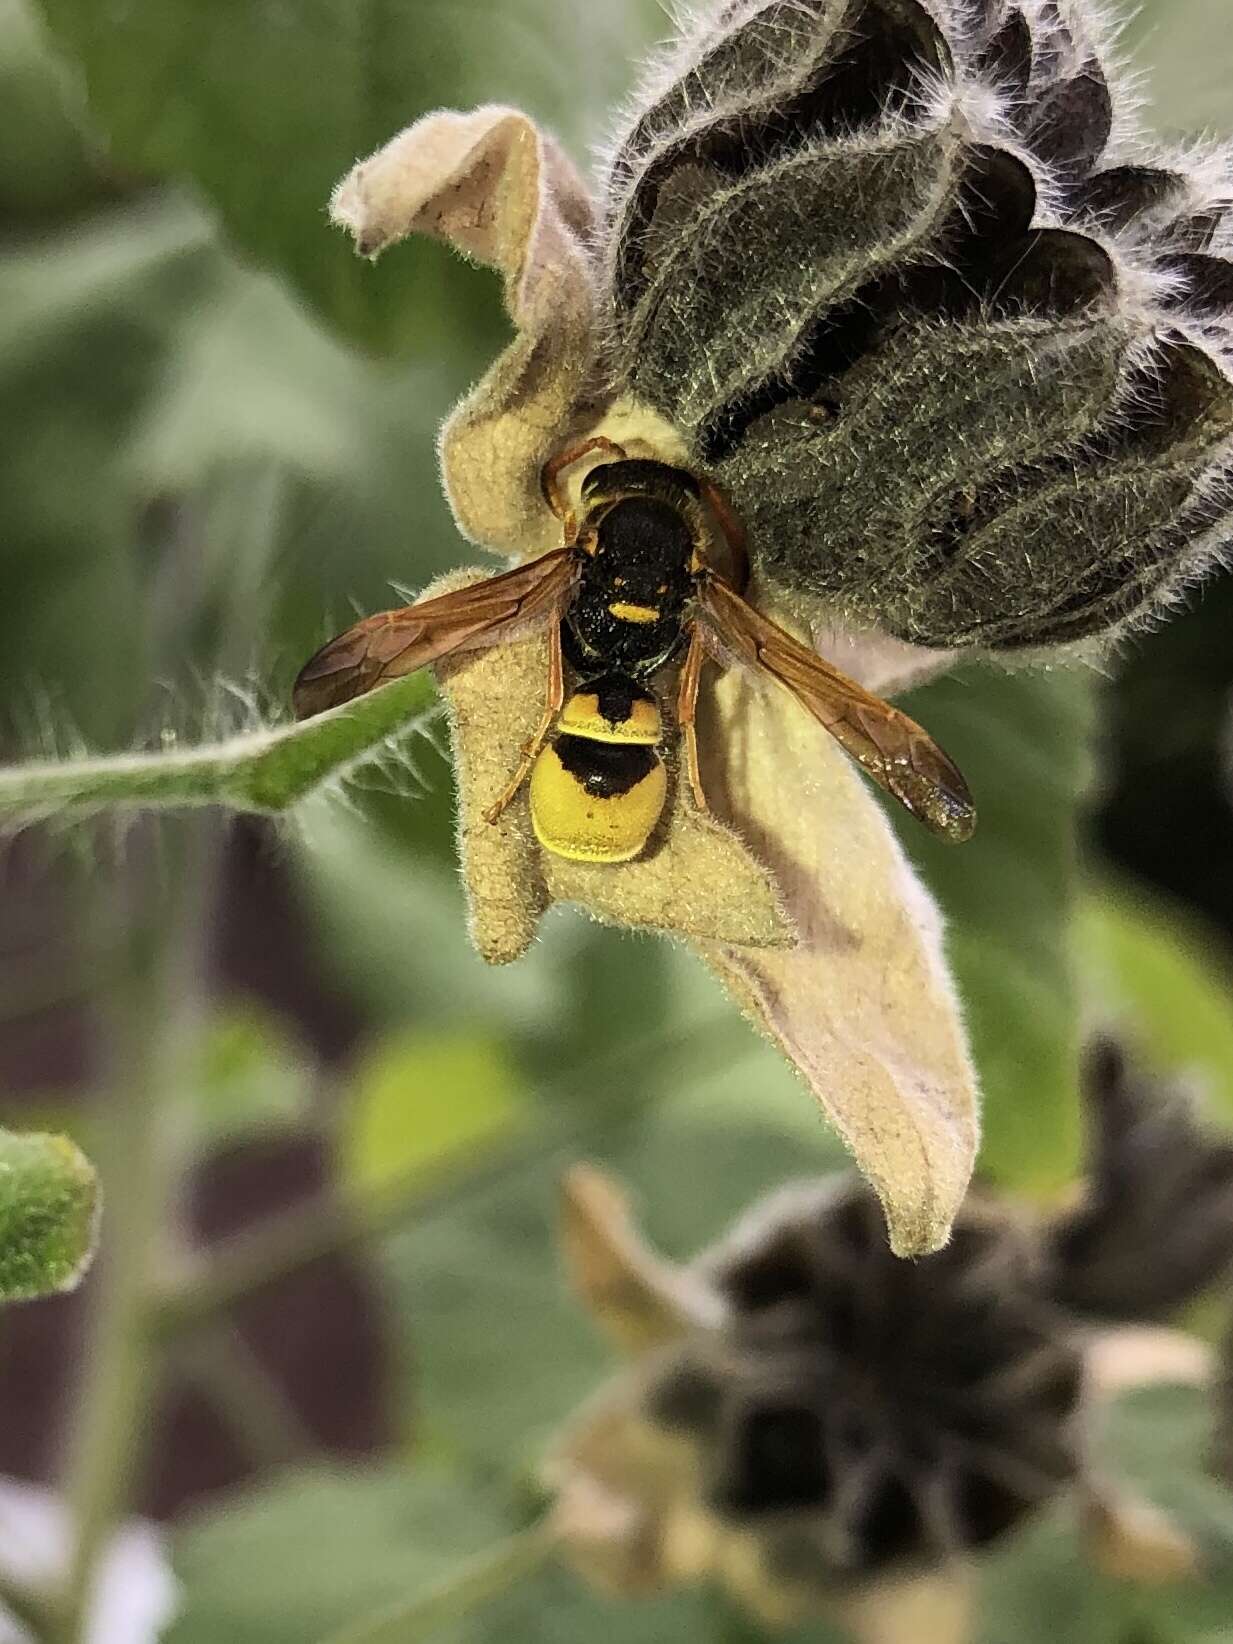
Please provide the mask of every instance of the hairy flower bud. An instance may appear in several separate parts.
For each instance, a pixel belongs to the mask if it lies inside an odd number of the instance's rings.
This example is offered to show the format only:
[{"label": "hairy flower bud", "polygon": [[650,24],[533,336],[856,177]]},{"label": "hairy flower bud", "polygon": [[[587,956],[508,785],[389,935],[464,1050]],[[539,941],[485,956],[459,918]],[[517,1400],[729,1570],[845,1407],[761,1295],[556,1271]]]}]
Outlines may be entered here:
[{"label": "hairy flower bud", "polygon": [[606,284],[609,370],[615,393],[650,405],[683,432],[687,447],[715,470],[750,530],[752,556],[765,583],[925,646],[1007,650],[1087,639],[1139,617],[1210,559],[1231,511],[1225,478],[1233,440],[1233,188],[1222,156],[1146,154],[1110,70],[1102,32],[1086,0],[1060,7],[1044,0],[767,0],[716,10],[685,38],[612,152],[607,177]]}]

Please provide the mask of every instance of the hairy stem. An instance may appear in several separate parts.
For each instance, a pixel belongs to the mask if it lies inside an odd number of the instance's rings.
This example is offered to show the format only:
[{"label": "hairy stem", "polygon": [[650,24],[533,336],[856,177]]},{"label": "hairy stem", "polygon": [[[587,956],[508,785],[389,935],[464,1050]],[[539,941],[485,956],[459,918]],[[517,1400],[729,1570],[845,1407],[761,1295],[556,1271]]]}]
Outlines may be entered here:
[{"label": "hairy stem", "polygon": [[[53,1644],[86,1644],[99,1567],[127,1501],[151,1431],[158,1372],[145,1326],[147,1298],[169,1239],[186,1168],[184,1111],[192,1098],[206,993],[204,978],[224,838],[217,817],[186,817],[160,835],[149,821],[135,834],[112,897],[112,915],[94,961],[118,969],[111,1014],[112,1054],[97,1145],[105,1205],[104,1258],[97,1280],[64,1488],[75,1538],[66,1580],[56,1599]],[[205,803],[204,772],[213,767],[216,803],[230,792],[283,792],[306,761],[281,767],[288,732],[236,740],[192,755],[162,755],[185,768],[186,781],[179,799],[153,776],[159,758],[85,762],[89,780],[74,789],[63,781],[72,764],[0,773],[0,794],[32,793],[41,775],[59,797],[13,808],[26,812],[112,801],[88,794],[121,796],[127,779],[134,804],[146,789],[168,804]],[[225,668],[250,644],[261,607],[254,591],[272,552],[283,487],[277,470],[266,465],[234,475],[234,496],[247,529],[233,538],[237,565],[221,627],[234,651],[218,658]],[[186,626],[203,597],[199,523],[189,507],[178,509],[148,595],[148,655],[154,675],[177,659]]]},{"label": "hairy stem", "polygon": [[178,1110],[191,1073],[189,1059],[197,1034],[201,990],[197,984],[219,840],[213,820],[202,818],[184,826],[164,895],[152,895],[147,853],[135,851],[125,876],[138,908],[118,910],[127,930],[122,971],[117,980],[112,1027],[113,1050],[96,1151],[105,1204],[105,1239],[82,1361],[83,1381],[70,1442],[65,1493],[74,1531],[73,1553],[53,1632],[59,1644],[79,1644],[85,1638],[97,1569],[126,1501],[148,1427],[148,1407],[156,1392],[143,1327],[145,1301],[161,1251],[166,1207],[178,1176]]},{"label": "hairy stem", "polygon": [[194,1384],[244,1449],[253,1465],[264,1470],[284,1467],[306,1461],[318,1447],[315,1436],[289,1396],[239,1333],[223,1325],[220,1329],[196,1334],[182,1352],[173,1354],[173,1365],[185,1379]]},{"label": "hairy stem", "polygon": [[0,1616],[10,1615],[37,1644],[42,1644],[53,1639],[53,1618],[49,1612],[45,1597],[39,1593],[32,1592],[24,1585],[0,1576]]},{"label": "hairy stem", "polygon": [[511,1537],[467,1561],[454,1575],[428,1592],[405,1599],[330,1636],[323,1644],[423,1644],[451,1625],[487,1605],[544,1565],[555,1552],[560,1535],[551,1517]]},{"label": "hairy stem", "polygon": [[184,808],[212,805],[238,811],[275,812],[286,810],[328,780],[338,778],[376,754],[385,742],[415,727],[431,709],[436,698],[431,676],[423,670],[387,685],[356,701],[297,725],[243,734],[214,744],[156,752],[62,761],[34,762],[0,769],[0,817],[35,818],[65,811],[88,813],[106,809]]}]

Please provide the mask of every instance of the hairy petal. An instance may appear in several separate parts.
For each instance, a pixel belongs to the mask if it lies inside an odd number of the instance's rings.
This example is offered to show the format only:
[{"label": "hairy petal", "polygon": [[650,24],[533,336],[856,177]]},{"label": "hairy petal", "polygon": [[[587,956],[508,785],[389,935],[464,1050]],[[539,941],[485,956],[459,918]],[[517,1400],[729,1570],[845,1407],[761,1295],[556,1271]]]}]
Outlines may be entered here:
[{"label": "hairy petal", "polygon": [[749,1015],[794,1063],[882,1200],[893,1247],[900,1255],[917,1255],[943,1246],[971,1175],[978,1141],[977,1089],[958,1006],[947,972],[937,910],[901,852],[880,807],[840,748],[786,695],[766,682],[733,669],[716,687],[706,767],[719,772],[728,818],[772,871],[800,939],[792,950],[758,952],[715,944],[707,955]]},{"label": "hairy petal", "polygon": [[[493,963],[509,962],[525,952],[547,907],[554,901],[577,903],[602,922],[758,947],[791,943],[792,931],[773,878],[731,830],[680,801],[675,769],[665,812],[646,853],[636,861],[619,865],[571,862],[542,850],[533,836],[525,788],[494,825],[483,818],[516,769],[522,744],[534,733],[543,711],[548,673],[547,631],[539,630],[488,651],[467,653],[437,666],[450,714],[459,792],[459,848],[468,896],[472,939],[483,957]],[[438,594],[480,579],[483,573],[473,570],[443,577],[427,593]]]},{"label": "hairy petal", "polygon": [[[622,865],[575,863],[539,849],[523,791],[493,825],[482,815],[502,791],[542,713],[548,663],[546,634],[536,631],[497,648],[461,656],[437,667],[450,711],[459,787],[459,841],[474,943],[489,962],[509,962],[525,951],[551,901],[573,902],[604,922],[677,934],[694,942],[750,1015],[795,1065],[881,1197],[895,1250],[908,1256],[944,1245],[972,1170],[978,1134],[976,1082],[943,955],[937,911],[899,849],[885,816],[845,754],[783,691],[734,669],[709,693],[702,733],[705,780],[718,817],[702,816],[684,799],[675,769],[665,816],[643,858]],[[445,578],[430,591],[439,594],[479,575],[472,571]]]},{"label": "hairy petal", "polygon": [[592,206],[583,184],[559,146],[518,111],[491,104],[466,114],[443,110],[424,117],[356,167],[339,183],[330,205],[333,219],[351,231],[362,254],[372,256],[415,231],[432,235],[503,274],[505,305],[517,335],[469,395],[456,407],[441,432],[440,450],[445,482],[458,525],[469,538],[495,551],[525,555],[554,545],[560,530],[540,495],[539,474],[585,385],[592,358],[592,280],[583,243],[592,230]]}]

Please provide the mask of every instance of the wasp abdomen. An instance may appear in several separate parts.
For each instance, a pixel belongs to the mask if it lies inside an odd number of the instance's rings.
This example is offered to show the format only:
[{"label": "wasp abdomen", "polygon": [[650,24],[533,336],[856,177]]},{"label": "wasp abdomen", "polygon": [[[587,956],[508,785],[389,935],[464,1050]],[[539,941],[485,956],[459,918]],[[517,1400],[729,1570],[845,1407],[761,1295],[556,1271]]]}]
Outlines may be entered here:
[{"label": "wasp abdomen", "polygon": [[530,807],[535,836],[546,849],[573,860],[605,862],[629,861],[643,849],[663,810],[667,791],[667,774],[658,746],[663,731],[657,702],[633,680],[613,677],[582,688],[568,700],[559,720],[560,735],[537,758],[530,780]]}]

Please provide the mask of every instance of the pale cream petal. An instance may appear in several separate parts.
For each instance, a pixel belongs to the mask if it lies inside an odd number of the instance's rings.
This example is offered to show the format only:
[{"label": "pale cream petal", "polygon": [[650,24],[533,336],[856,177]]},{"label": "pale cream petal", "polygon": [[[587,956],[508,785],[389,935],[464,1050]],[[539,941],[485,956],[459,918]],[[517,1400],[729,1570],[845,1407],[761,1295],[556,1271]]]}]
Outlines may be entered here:
[{"label": "pale cream petal", "polygon": [[[502,791],[542,713],[548,668],[547,635],[542,629],[485,651],[468,653],[438,668],[451,715],[460,798],[459,842],[474,944],[490,962],[506,962],[525,951],[550,900],[569,900],[614,923],[659,929],[694,940],[751,1016],[797,1067],[883,1200],[893,1247],[906,1256],[942,1245],[970,1178],[978,1137],[976,1088],[959,1013],[946,969],[937,910],[904,858],[876,801],[838,745],[777,686],[734,669],[713,684],[703,726],[704,773],[713,801],[738,832],[697,814],[674,779],[666,816],[644,859],[620,865],[571,863],[542,850],[533,837],[524,790],[494,826],[482,814]],[[470,570],[436,586],[438,593],[480,575]]]},{"label": "pale cream petal", "polygon": [[1088,1391],[1092,1397],[1108,1403],[1136,1389],[1169,1384],[1207,1388],[1215,1381],[1218,1367],[1216,1351],[1212,1345],[1186,1332],[1162,1326],[1126,1324],[1089,1332],[1083,1341]]},{"label": "pale cream petal", "polygon": [[1133,1582],[1148,1586],[1165,1586],[1196,1579],[1201,1573],[1202,1560],[1198,1545],[1169,1514],[1127,1490],[1105,1485],[1088,1487],[1082,1502],[1082,1525],[1087,1556],[1101,1573],[1114,1580]]},{"label": "pale cream petal", "polygon": [[702,815],[680,796],[680,775],[675,758],[668,754],[674,784],[663,823],[642,857],[618,866],[573,861],[545,854],[544,872],[553,899],[580,905],[600,921],[624,927],[658,930],[699,940],[716,940],[757,948],[791,947],[794,931],[771,875],[746,849],[734,833],[710,816]]},{"label": "pale cream petal", "polygon": [[560,541],[560,526],[543,501],[538,477],[545,461],[556,450],[592,369],[594,294],[584,243],[593,228],[593,206],[575,169],[555,142],[517,110],[490,104],[467,114],[443,110],[424,117],[354,168],[337,187],[330,206],[334,220],[351,230],[361,253],[371,256],[415,231],[435,236],[503,274],[505,303],[517,335],[446,423],[439,442],[444,479],[459,527],[472,540],[498,552],[521,556],[541,551]]},{"label": "pale cream petal", "polygon": [[947,1568],[917,1576],[886,1581],[856,1594],[836,1606],[837,1614],[855,1644],[940,1644],[968,1644],[977,1637],[974,1582],[971,1570],[957,1563]]},{"label": "pale cream petal", "polygon": [[593,1166],[578,1163],[566,1174],[562,1186],[561,1247],[566,1269],[575,1292],[619,1348],[633,1354],[677,1340],[690,1330],[717,1323],[722,1309],[709,1286],[687,1268],[666,1261],[648,1245],[635,1224],[624,1186]]},{"label": "pale cream petal", "polygon": [[792,950],[767,951],[711,946],[706,954],[749,1014],[795,1065],[882,1199],[893,1248],[901,1255],[922,1254],[943,1245],[969,1182],[978,1143],[977,1090],[958,1004],[948,975],[937,908],[905,859],[877,801],[840,747],[783,690],[764,679],[732,668],[710,693],[703,766],[714,798],[757,856],[771,868],[800,940]]}]

